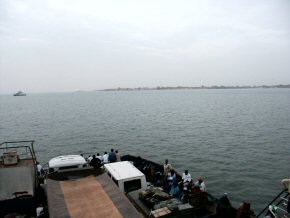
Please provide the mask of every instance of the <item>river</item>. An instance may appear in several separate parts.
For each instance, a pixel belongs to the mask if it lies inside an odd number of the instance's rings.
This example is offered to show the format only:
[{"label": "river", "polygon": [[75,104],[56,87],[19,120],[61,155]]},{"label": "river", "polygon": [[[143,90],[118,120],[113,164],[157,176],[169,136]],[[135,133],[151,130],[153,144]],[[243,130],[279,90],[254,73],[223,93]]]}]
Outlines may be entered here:
[{"label": "river", "polygon": [[235,207],[242,201],[251,202],[252,208],[258,213],[281,189],[281,179],[290,177],[290,89],[228,89],[224,90],[204,89],[197,90],[125,91],[101,91],[66,93],[30,94],[24,97],[15,97],[11,95],[0,95],[0,141],[17,140],[36,140],[35,149],[39,160],[43,164],[53,157],[63,154],[72,154],[86,152],[98,152],[102,153],[112,148],[118,149],[121,154],[131,154],[140,155],[160,163],[167,159],[180,173],[187,168],[194,179],[199,175],[203,176],[209,192],[217,197],[226,192]]}]

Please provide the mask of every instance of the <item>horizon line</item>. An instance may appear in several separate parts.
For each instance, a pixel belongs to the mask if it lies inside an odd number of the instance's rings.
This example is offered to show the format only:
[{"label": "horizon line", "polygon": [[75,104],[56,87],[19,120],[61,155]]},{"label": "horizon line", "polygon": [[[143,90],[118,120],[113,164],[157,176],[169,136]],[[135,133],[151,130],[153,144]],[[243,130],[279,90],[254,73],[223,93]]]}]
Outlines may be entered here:
[{"label": "horizon line", "polygon": [[[65,91],[42,91],[34,92],[36,91],[30,92],[25,92],[26,94],[30,93],[31,94],[40,94],[61,93],[68,93],[83,92],[104,91],[134,91],[145,90],[143,91],[150,90],[168,90],[189,89],[244,89],[265,88],[290,88],[290,84],[279,84],[277,85],[235,85],[237,86],[231,85],[226,86],[224,85],[217,85],[207,86],[203,85],[199,86],[165,86],[145,87],[136,87],[132,88],[126,87],[108,88],[102,89],[92,89],[88,90],[82,89],[69,90]],[[12,95],[16,93],[17,92],[0,92],[0,95]]]}]

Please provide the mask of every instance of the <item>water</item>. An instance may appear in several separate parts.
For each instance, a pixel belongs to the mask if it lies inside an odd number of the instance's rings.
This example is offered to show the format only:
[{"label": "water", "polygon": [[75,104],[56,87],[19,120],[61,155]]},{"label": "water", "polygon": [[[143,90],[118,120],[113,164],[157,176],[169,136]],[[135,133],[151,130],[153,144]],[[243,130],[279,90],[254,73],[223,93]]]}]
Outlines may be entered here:
[{"label": "water", "polygon": [[234,206],[238,206],[241,201],[246,200],[252,203],[252,207],[258,212],[281,190],[280,179],[290,178],[290,89],[239,89],[235,90],[183,90],[161,91],[105,92],[89,92],[46,94],[30,94],[25,97],[16,97],[5,95],[0,96],[0,141],[17,140],[36,140],[35,148],[40,161],[44,163],[54,156],[92,151],[97,152],[103,152],[112,148],[118,149],[123,154],[132,154],[141,155],[162,164],[167,157],[172,165],[180,172],[187,168],[194,178],[200,175],[204,177],[209,192],[218,197],[227,192]]}]

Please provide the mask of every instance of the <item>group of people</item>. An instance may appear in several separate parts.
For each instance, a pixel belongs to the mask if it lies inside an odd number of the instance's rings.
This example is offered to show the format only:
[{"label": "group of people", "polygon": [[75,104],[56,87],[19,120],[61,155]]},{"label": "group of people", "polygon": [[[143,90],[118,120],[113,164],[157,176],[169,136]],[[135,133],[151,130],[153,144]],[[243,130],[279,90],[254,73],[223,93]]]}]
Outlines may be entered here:
[{"label": "group of people", "polygon": [[119,150],[115,150],[112,148],[110,152],[105,151],[103,155],[100,155],[100,153],[97,153],[97,155],[93,155],[88,157],[87,160],[89,164],[95,168],[98,168],[104,164],[116,162],[121,161],[121,157],[119,152],[117,151]]},{"label": "group of people", "polygon": [[168,191],[171,196],[184,200],[185,196],[190,192],[196,193],[197,192],[205,192],[206,190],[206,186],[201,176],[198,176],[197,181],[193,182],[192,178],[188,170],[185,170],[183,174],[182,173],[182,178],[180,182],[177,181],[175,172],[173,168],[169,162],[168,163],[168,159],[166,159],[164,164],[163,166],[164,170],[165,186],[166,191]]}]

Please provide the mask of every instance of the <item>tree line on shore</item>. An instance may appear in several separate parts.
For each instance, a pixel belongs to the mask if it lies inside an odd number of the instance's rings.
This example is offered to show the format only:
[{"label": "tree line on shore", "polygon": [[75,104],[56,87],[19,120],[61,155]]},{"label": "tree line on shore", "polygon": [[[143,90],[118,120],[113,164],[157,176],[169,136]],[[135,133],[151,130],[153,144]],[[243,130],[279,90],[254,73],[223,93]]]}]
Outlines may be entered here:
[{"label": "tree line on shore", "polygon": [[264,88],[290,88],[290,84],[286,85],[285,85],[279,84],[281,85],[263,85],[255,86],[257,85],[251,86],[222,86],[224,85],[218,86],[203,86],[205,85],[192,87],[186,86],[174,86],[176,87],[167,86],[161,87],[163,86],[151,87],[153,88],[147,87],[129,88],[119,88],[121,87],[115,88],[99,90],[102,91],[132,91],[151,90],[171,90],[190,89],[245,89]]}]

